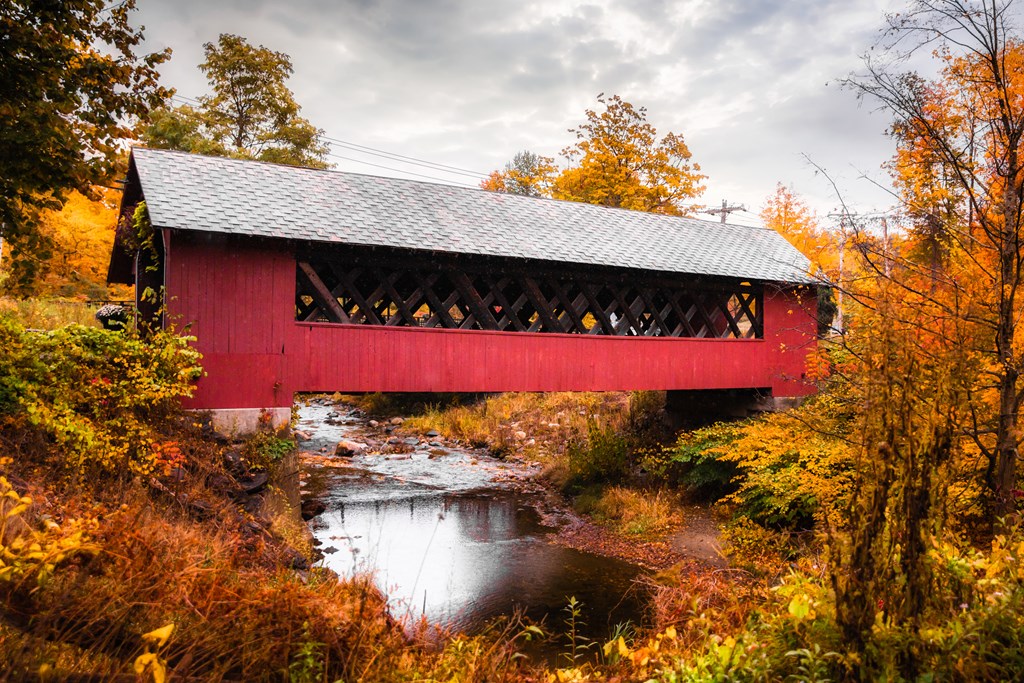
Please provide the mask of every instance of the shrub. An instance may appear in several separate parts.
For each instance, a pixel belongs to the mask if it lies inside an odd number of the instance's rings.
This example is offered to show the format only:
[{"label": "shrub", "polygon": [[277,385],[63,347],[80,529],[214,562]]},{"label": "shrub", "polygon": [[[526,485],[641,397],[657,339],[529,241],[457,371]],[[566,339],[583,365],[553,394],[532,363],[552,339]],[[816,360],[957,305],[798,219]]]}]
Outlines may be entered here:
[{"label": "shrub", "polygon": [[845,438],[850,420],[849,408],[840,396],[840,389],[820,394],[795,410],[770,414],[737,423],[722,423],[680,435],[676,445],[646,460],[645,465],[650,471],[670,479],[675,477],[693,490],[711,495],[724,495],[724,500],[736,506],[737,513],[763,525],[781,528],[809,528],[817,520],[827,517],[838,524],[851,485],[852,457],[850,447]]},{"label": "shrub", "polygon": [[272,432],[264,431],[257,431],[246,439],[242,449],[247,463],[252,469],[269,470],[285,456],[295,450],[296,445],[294,440]]},{"label": "shrub", "polygon": [[582,513],[591,515],[597,522],[609,525],[621,533],[643,536],[662,532],[679,523],[681,518],[677,503],[670,494],[663,491],[640,491],[618,486],[613,486],[598,490],[585,492],[576,499],[575,508]]},{"label": "shrub", "polygon": [[647,451],[642,464],[648,472],[671,483],[683,485],[691,494],[704,499],[716,499],[735,490],[736,486],[734,482],[738,469],[737,463],[721,457],[722,449],[726,449],[740,436],[739,427],[736,423],[718,423],[711,426],[680,434],[675,445],[664,449]]},{"label": "shrub", "polygon": [[612,482],[622,479],[629,471],[629,451],[627,439],[615,426],[603,426],[596,420],[590,419],[587,423],[587,439],[573,441],[567,448],[568,463],[571,485],[583,485],[598,482]]},{"label": "shrub", "polygon": [[189,339],[162,330],[143,340],[139,335],[74,325],[47,332],[27,332],[5,315],[0,320],[0,427],[35,431],[52,444],[52,454],[58,456],[62,466],[79,475],[91,470],[145,474],[153,470],[159,455],[157,423],[178,409],[180,398],[192,395],[194,380],[201,376],[200,355],[188,345]]}]

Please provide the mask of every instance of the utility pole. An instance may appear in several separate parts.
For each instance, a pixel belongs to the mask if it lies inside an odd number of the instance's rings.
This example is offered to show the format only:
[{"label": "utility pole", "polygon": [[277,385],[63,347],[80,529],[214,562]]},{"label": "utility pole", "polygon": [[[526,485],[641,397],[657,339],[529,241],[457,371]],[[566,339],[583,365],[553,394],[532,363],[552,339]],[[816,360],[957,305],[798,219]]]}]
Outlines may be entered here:
[{"label": "utility pole", "polygon": [[729,206],[726,200],[724,198],[720,209],[708,209],[703,212],[713,215],[720,215],[720,221],[722,224],[726,224],[726,219],[729,213],[740,210],[745,210],[745,205],[735,205]]}]

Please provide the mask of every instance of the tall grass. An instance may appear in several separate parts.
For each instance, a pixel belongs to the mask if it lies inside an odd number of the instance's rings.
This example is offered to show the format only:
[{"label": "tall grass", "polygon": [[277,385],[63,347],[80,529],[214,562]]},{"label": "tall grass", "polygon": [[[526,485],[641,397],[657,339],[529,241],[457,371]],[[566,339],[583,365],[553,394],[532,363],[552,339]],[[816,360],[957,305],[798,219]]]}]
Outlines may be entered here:
[{"label": "tall grass", "polygon": [[683,520],[678,498],[667,491],[649,491],[632,489],[620,486],[611,486],[603,489],[593,489],[586,491],[576,498],[575,507],[579,512],[590,515],[595,521],[607,525],[621,533],[642,537],[659,535],[680,524]]},{"label": "tall grass", "polygon": [[0,314],[7,314],[27,329],[51,330],[71,324],[78,324],[95,327],[101,327],[95,317],[96,307],[83,301],[59,299],[19,299],[0,297]]},{"label": "tall grass", "polygon": [[640,403],[647,409],[657,410],[658,402],[647,397],[650,392],[636,392],[632,395],[624,392],[562,392],[536,393],[519,392],[494,395],[468,404],[436,404],[406,420],[406,426],[419,431],[435,430],[446,437],[458,439],[477,446],[486,446],[499,453],[518,452],[527,457],[546,463],[562,460],[570,443],[588,442],[589,426],[595,420],[610,429],[621,432],[628,429],[636,412],[635,405],[638,397],[643,397]]}]

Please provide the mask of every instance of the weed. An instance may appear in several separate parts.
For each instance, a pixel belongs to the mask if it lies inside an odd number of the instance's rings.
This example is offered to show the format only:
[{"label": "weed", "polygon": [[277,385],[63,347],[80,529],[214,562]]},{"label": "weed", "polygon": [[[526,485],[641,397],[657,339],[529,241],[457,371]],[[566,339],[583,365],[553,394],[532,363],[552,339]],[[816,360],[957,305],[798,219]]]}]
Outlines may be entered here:
[{"label": "weed", "polygon": [[626,437],[613,425],[602,426],[597,420],[590,419],[587,424],[587,439],[572,442],[567,450],[569,471],[571,476],[570,485],[583,485],[599,482],[618,481],[625,477],[629,470],[629,449]]},{"label": "weed", "polygon": [[248,464],[252,469],[271,470],[285,456],[294,451],[296,447],[295,441],[291,438],[269,431],[257,431],[245,439],[242,450]]},{"label": "weed", "polygon": [[662,533],[681,522],[681,513],[677,501],[674,496],[665,491],[636,490],[620,486],[600,487],[584,490],[573,502],[577,511],[590,516],[599,523],[608,525],[620,533],[639,536],[650,536]]},{"label": "weed", "polygon": [[580,633],[580,629],[587,624],[582,618],[582,603],[573,596],[569,596],[563,611],[566,615],[563,621],[565,628],[566,649],[562,656],[570,667],[576,667],[596,644],[588,638]]},{"label": "weed", "polygon": [[315,683],[322,680],[324,669],[322,654],[324,643],[317,642],[310,637],[309,628],[309,621],[303,623],[302,639],[298,648],[293,654],[288,670],[290,683]]}]

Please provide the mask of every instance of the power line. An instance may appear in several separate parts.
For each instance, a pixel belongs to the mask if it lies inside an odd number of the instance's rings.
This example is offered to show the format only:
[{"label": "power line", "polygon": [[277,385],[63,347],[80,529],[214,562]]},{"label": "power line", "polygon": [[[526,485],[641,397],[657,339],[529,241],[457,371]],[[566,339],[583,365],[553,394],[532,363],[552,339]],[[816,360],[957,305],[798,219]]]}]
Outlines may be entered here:
[{"label": "power line", "polygon": [[[390,152],[324,135],[320,137],[333,146],[339,146],[361,154],[367,154],[402,163],[418,166],[440,172],[467,176],[479,180],[486,178],[488,174],[446,164],[426,160],[401,154]],[[407,172],[402,170],[335,154],[330,155],[340,158],[398,172]],[[198,99],[176,94],[171,97],[187,104],[202,104]],[[439,180],[437,177],[408,172],[413,175]]]},{"label": "power line", "polygon": [[353,162],[360,163],[378,168],[429,179],[440,183],[460,186],[470,188],[475,188],[479,187],[470,184],[413,172],[382,165],[359,159],[344,156],[333,153],[328,153],[328,156]]},{"label": "power line", "polygon": [[396,160],[401,160],[420,165],[424,165],[448,172],[464,174],[477,178],[485,178],[489,174],[453,166],[429,161],[401,154],[389,152],[375,148],[350,142],[327,136],[322,136],[324,140],[350,149],[378,156],[390,157]]},{"label": "power line", "polygon": [[724,198],[720,209],[706,209],[704,213],[715,215],[720,215],[720,222],[724,224],[729,214],[735,211],[746,211],[745,206],[741,205],[734,205],[730,206]]}]

